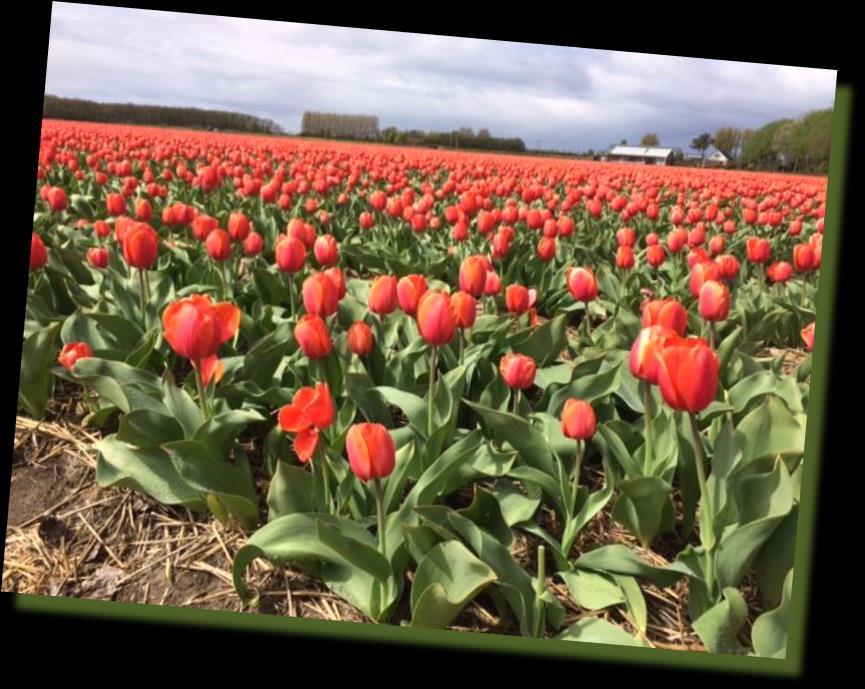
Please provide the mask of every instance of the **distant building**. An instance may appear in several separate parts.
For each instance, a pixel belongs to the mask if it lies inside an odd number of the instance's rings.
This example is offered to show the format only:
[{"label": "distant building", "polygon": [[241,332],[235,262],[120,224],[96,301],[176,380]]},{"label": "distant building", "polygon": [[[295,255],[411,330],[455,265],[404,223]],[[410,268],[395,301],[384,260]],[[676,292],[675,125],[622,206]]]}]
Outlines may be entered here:
[{"label": "distant building", "polygon": [[700,153],[686,153],[683,157],[683,161],[686,165],[709,167],[727,167],[731,162],[730,158],[719,150],[715,150],[712,154],[701,155]]},{"label": "distant building", "polygon": [[653,147],[631,146],[619,145],[611,148],[603,158],[610,162],[629,162],[648,165],[671,165],[679,153],[677,149],[671,148]]}]

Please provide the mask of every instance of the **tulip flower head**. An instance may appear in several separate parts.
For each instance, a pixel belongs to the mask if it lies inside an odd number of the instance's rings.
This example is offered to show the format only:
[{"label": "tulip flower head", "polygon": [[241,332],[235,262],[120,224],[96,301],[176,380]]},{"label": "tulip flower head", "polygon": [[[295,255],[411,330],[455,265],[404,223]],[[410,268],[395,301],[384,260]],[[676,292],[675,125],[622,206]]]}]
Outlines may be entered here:
[{"label": "tulip flower head", "polygon": [[561,423],[562,433],[569,438],[579,440],[588,440],[594,435],[597,424],[596,415],[591,405],[586,401],[570,397],[565,403],[561,415]]},{"label": "tulip flower head", "polygon": [[310,359],[320,359],[329,355],[332,350],[333,345],[330,334],[324,321],[320,316],[312,314],[305,314],[298,321],[294,330],[294,336],[305,355]]},{"label": "tulip flower head", "polygon": [[687,313],[683,305],[674,298],[649,301],[644,304],[642,310],[642,323],[644,327],[659,325],[671,330],[680,336],[684,336],[688,325]]},{"label": "tulip flower head", "polygon": [[347,340],[350,351],[356,355],[362,357],[368,355],[372,350],[374,343],[374,337],[371,329],[368,324],[362,321],[357,321],[351,325],[347,332]]},{"label": "tulip flower head", "polygon": [[58,357],[58,362],[67,370],[71,371],[77,361],[93,356],[93,351],[90,345],[84,342],[74,342],[65,344]]},{"label": "tulip flower head", "polygon": [[808,351],[812,351],[814,344],[815,322],[813,322],[801,330],[801,336],[805,344]]},{"label": "tulip flower head", "polygon": [[291,404],[283,406],[279,411],[278,424],[283,431],[297,434],[294,441],[294,450],[301,462],[307,463],[314,455],[319,443],[319,432],[329,427],[335,419],[335,409],[328,385],[320,382],[313,387],[302,387],[295,394]]},{"label": "tulip flower head", "polygon": [[426,342],[434,346],[439,346],[450,342],[454,334],[457,324],[456,316],[449,293],[439,290],[428,290],[421,298],[418,305],[416,319],[419,331]]},{"label": "tulip flower head", "polygon": [[696,414],[708,407],[714,399],[718,386],[720,363],[718,355],[712,350],[707,341],[700,338],[678,338],[665,342],[658,354],[658,384],[663,398],[671,408]]},{"label": "tulip flower head", "polygon": [[361,480],[365,482],[375,479],[385,478],[390,475],[395,467],[395,444],[391,435],[386,427],[377,423],[359,423],[351,426],[346,436],[346,448],[351,469],[354,474]]},{"label": "tulip flower head", "polygon": [[534,383],[536,372],[536,362],[530,357],[522,354],[514,353],[504,355],[501,359],[499,369],[503,379],[508,386],[513,389],[524,390],[530,388]]}]

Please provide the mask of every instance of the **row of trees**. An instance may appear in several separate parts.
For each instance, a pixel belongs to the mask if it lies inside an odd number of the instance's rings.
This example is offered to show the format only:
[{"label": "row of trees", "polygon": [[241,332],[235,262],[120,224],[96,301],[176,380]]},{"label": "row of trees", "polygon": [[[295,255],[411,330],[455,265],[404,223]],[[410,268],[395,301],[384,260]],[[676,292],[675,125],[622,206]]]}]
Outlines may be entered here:
[{"label": "row of trees", "polygon": [[377,116],[361,115],[350,115],[307,111],[303,113],[301,125],[301,135],[329,138],[360,140],[377,140],[379,136],[379,124]]},{"label": "row of trees", "polygon": [[271,120],[236,112],[180,107],[145,105],[128,103],[102,103],[83,99],[67,98],[46,94],[43,103],[43,118],[159,126],[170,126],[254,133],[280,134],[284,131],[279,125]]},{"label": "row of trees", "polygon": [[461,128],[457,130],[445,132],[435,131],[426,132],[422,130],[400,130],[395,127],[388,127],[382,131],[380,140],[386,143],[460,149],[467,149],[497,151],[526,152],[526,145],[521,138],[506,138],[493,136],[489,130],[484,128],[475,133],[472,128]]}]

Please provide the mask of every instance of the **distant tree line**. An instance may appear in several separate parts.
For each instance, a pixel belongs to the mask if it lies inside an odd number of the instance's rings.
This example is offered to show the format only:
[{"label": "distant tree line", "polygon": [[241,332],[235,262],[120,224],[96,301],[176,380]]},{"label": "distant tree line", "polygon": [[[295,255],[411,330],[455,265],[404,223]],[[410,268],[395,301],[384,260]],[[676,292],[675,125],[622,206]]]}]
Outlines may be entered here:
[{"label": "distant tree line", "polygon": [[301,135],[329,138],[360,140],[377,140],[379,136],[379,125],[377,116],[361,115],[350,115],[307,111],[303,113],[301,125]]},{"label": "distant tree line", "polygon": [[812,111],[797,119],[783,119],[774,121],[755,131],[744,131],[739,165],[752,169],[778,169],[796,172],[812,172],[823,173],[827,172],[831,145],[831,136],[833,108]]},{"label": "distant tree line", "polygon": [[492,135],[488,129],[484,128],[475,133],[473,129],[464,127],[453,131],[446,131],[400,130],[395,127],[387,127],[381,131],[380,140],[385,143],[433,147],[438,148],[468,149],[486,151],[526,152],[526,147],[524,141],[518,137],[511,138],[497,137]]},{"label": "distant tree line", "polygon": [[280,134],[284,133],[283,129],[276,123],[271,120],[237,112],[181,107],[147,105],[127,103],[102,103],[83,99],[67,98],[46,94],[43,103],[43,114],[45,118],[159,126],[170,126],[255,133]]}]

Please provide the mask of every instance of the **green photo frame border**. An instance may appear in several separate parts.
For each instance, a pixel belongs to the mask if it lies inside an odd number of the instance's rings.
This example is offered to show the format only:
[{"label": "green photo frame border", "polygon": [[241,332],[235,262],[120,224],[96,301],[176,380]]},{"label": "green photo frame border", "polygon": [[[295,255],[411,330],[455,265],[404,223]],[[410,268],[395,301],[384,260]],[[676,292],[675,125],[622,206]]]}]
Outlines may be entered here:
[{"label": "green photo frame border", "polygon": [[11,593],[14,609],[25,614],[55,615],[221,629],[416,646],[455,648],[464,651],[515,653],[532,656],[789,677],[802,674],[807,624],[807,597],[811,579],[818,491],[821,469],[829,370],[833,335],[834,307],[837,287],[849,136],[852,119],[853,89],[844,85],[837,85],[834,108],[825,225],[826,232],[817,307],[821,326],[815,337],[802,484],[801,488],[787,652],[785,659],[777,659],[612,645],[586,642],[558,642],[551,640],[454,631],[307,619],[248,613]]}]

